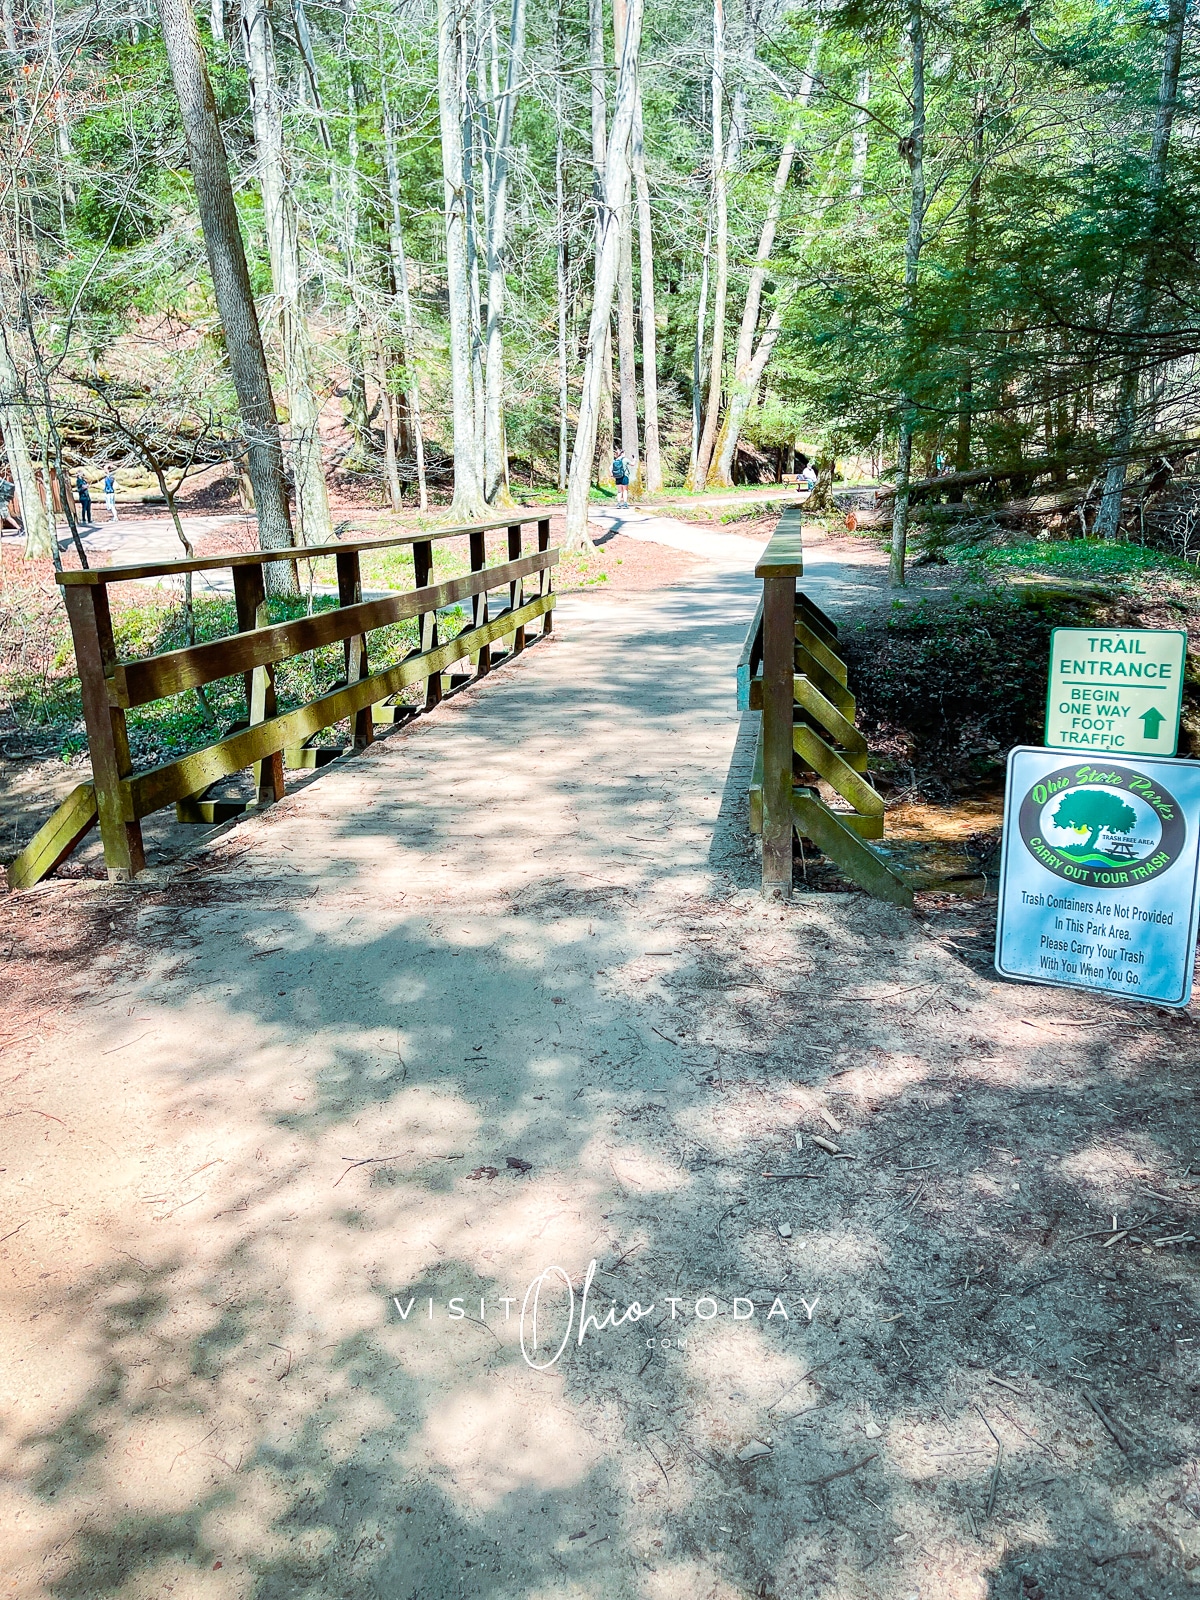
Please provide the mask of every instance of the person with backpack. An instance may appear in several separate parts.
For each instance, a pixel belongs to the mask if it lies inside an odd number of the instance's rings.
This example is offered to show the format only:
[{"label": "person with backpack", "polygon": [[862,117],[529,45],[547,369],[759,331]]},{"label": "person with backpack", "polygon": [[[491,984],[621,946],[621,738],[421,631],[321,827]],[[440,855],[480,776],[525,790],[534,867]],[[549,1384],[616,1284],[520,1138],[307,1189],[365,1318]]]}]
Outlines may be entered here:
[{"label": "person with backpack", "polygon": [[110,514],[110,518],[113,523],[118,520],[116,505],[115,480],[111,471],[104,477],[103,489],[106,507]]},{"label": "person with backpack", "polygon": [[627,507],[629,503],[628,497],[629,475],[628,467],[623,453],[619,453],[613,461],[612,466],[613,477],[618,491],[618,506]]}]

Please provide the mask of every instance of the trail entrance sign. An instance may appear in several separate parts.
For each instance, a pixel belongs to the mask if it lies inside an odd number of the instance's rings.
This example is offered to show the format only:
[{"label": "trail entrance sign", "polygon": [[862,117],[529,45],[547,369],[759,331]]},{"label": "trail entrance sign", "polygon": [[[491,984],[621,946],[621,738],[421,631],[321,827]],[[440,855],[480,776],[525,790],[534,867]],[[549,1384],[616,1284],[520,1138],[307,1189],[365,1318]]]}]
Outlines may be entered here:
[{"label": "trail entrance sign", "polygon": [[1177,747],[1188,634],[1180,630],[1056,628],[1052,632],[1045,735],[1046,747],[1076,751],[1173,756]]},{"label": "trail entrance sign", "polygon": [[995,964],[1002,975],[1183,1007],[1190,997],[1197,928],[1197,888],[1200,875],[1200,764],[1186,759],[1064,759],[1063,752],[1018,746],[1009,754]]}]

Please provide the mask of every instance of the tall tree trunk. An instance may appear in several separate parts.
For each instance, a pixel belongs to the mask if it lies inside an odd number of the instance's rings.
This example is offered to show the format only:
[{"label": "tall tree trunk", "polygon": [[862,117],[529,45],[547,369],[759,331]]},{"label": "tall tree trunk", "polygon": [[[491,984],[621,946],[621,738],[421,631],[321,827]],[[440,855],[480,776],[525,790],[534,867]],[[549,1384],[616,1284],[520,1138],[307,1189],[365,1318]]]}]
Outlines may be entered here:
[{"label": "tall tree trunk", "polygon": [[563,62],[562,29],[564,0],[558,0],[554,24],[556,145],[555,150],[556,250],[556,306],[557,312],[559,405],[557,487],[566,490],[568,465],[568,274],[565,190],[565,126],[563,102]]},{"label": "tall tree trunk", "polygon": [[[641,489],[641,472],[638,415],[633,267],[632,171],[621,206],[619,220],[621,234],[617,292],[618,378],[621,430],[621,452],[626,462],[627,472],[636,494]],[[627,0],[613,0],[614,63],[618,69],[623,52]],[[636,130],[637,116],[635,108],[634,126]]]},{"label": "tall tree trunk", "polygon": [[862,198],[869,150],[869,124],[868,109],[870,96],[871,76],[869,68],[864,68],[860,75],[856,102],[858,109],[855,116],[852,139],[852,157],[850,194],[852,198]]},{"label": "tall tree trunk", "polygon": [[224,0],[210,0],[210,26],[212,39],[218,43],[224,42],[225,34]]},{"label": "tall tree trunk", "polygon": [[657,359],[657,339],[652,218],[645,159],[640,83],[633,131],[632,162],[637,199],[639,247],[645,455],[644,488],[649,494],[660,492],[663,487],[658,405]]},{"label": "tall tree trunk", "polygon": [[601,215],[603,219],[583,376],[578,425],[569,475],[566,511],[565,544],[571,548],[585,547],[589,543],[587,507],[598,417],[601,373],[620,258],[620,203],[628,191],[630,145],[637,98],[637,67],[642,28],[643,0],[629,0],[624,45],[618,80]]},{"label": "tall tree trunk", "polygon": [[722,390],[728,270],[728,233],[727,178],[723,121],[723,92],[725,73],[725,25],[723,0],[713,0],[712,128],[712,175],[715,260],[713,322],[707,404],[691,487],[699,490],[706,482],[716,440]]},{"label": "tall tree trunk", "polygon": [[[505,270],[508,179],[513,118],[517,101],[519,80],[524,60],[525,0],[512,0],[506,82],[504,92],[494,113],[494,136],[491,153],[486,245],[488,290],[485,342],[485,496],[490,504],[513,505],[507,482],[507,452],[505,447],[503,325],[506,289]],[[493,77],[499,76],[494,63]]]},{"label": "tall tree trunk", "polygon": [[[785,196],[797,146],[797,132],[794,122],[788,129],[781,152],[748,283],[735,354],[733,382],[707,478],[710,487],[732,487],[734,459],[743,424],[778,338],[782,319],[772,313],[756,353],[754,341],[762,310],[762,299]],[[801,110],[809,104],[819,62],[822,38],[819,34],[813,43],[795,102]]]},{"label": "tall tree trunk", "polygon": [[[923,160],[925,127],[924,57],[925,45],[922,0],[910,0],[910,34],[912,57],[912,133],[903,144],[910,171],[910,213],[905,250],[905,277],[906,359],[911,359],[913,328],[916,307],[918,267],[922,245],[926,198]],[[916,419],[907,377],[902,388],[898,456],[889,575],[892,585],[904,585],[908,523],[913,435]]]},{"label": "tall tree trunk", "polygon": [[703,372],[711,247],[712,219],[711,211],[706,223],[692,362],[692,418],[690,462],[687,483],[693,487],[697,479],[700,439],[702,430]]},{"label": "tall tree trunk", "polygon": [[393,277],[400,302],[405,374],[408,380],[407,403],[416,468],[420,511],[428,510],[428,496],[425,463],[419,377],[415,362],[415,344],[411,300],[401,218],[399,171],[391,107],[384,84],[383,99],[384,139],[389,191],[389,244]]},{"label": "tall tree trunk", "polygon": [[481,516],[485,509],[481,462],[476,428],[472,341],[468,200],[463,147],[464,18],[460,0],[438,0],[439,47],[438,76],[450,342],[454,468],[454,491],[450,516],[465,521]]},{"label": "tall tree trunk", "polygon": [[[976,95],[973,123],[973,150],[974,172],[967,196],[966,231],[964,258],[967,299],[966,311],[968,336],[974,332],[973,322],[974,281],[977,269],[986,103],[984,95],[980,92]],[[964,357],[958,392],[955,450],[955,470],[962,472],[970,468],[973,424],[973,386],[974,372],[971,349],[969,344]],[[950,496],[951,501],[961,503],[963,491],[957,488]]]},{"label": "tall tree trunk", "polygon": [[377,346],[379,401],[383,419],[385,477],[388,485],[390,505],[393,512],[399,512],[402,508],[402,492],[398,470],[396,432],[396,419],[389,370],[387,342],[382,330],[377,335]]},{"label": "tall tree trunk", "polygon": [[[225,333],[226,348],[247,441],[248,470],[254,490],[260,548],[274,550],[292,546],[293,538],[284,483],[282,449],[269,376],[234,201],[225,150],[196,22],[188,0],[156,0],[183,124],[215,297]],[[268,590],[280,594],[299,594],[294,565],[274,561],[265,567]]]},{"label": "tall tree trunk", "polygon": [[[607,158],[607,98],[603,0],[589,0],[589,69],[594,211],[594,280],[598,277],[601,246],[604,231]],[[613,485],[611,465],[614,449],[613,370],[610,327],[605,333],[605,346],[601,359],[599,414],[597,426],[597,462],[596,481],[603,486]]]},{"label": "tall tree trunk", "polygon": [[318,404],[314,391],[308,335],[301,304],[301,276],[295,211],[285,169],[282,109],[278,90],[273,34],[266,0],[244,0],[242,15],[253,125],[272,278],[279,303],[284,378],[288,393],[290,446],[299,534],[302,543],[324,543],[333,536],[322,458]]},{"label": "tall tree trunk", "polygon": [[6,330],[0,328],[0,426],[14,485],[20,502],[25,535],[24,556],[29,559],[53,557],[55,548],[50,522],[38,492],[36,474],[26,438],[22,405],[21,385],[9,350]]},{"label": "tall tree trunk", "polygon": [[[1113,540],[1119,533],[1121,501],[1137,417],[1141,338],[1150,318],[1154,299],[1153,276],[1155,251],[1146,253],[1128,337],[1129,343],[1119,387],[1113,445],[1093,532],[1100,537]],[[1187,0],[1170,0],[1156,115],[1146,184],[1147,240],[1156,237],[1165,186],[1170,138],[1177,108],[1183,37],[1187,11]]]}]

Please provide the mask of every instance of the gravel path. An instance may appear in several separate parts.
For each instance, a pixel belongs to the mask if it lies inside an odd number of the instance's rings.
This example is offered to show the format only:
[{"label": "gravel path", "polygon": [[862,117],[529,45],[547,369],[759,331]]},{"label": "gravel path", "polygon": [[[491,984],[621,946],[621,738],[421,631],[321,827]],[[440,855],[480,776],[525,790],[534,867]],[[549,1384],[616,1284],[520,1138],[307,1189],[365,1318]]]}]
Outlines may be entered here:
[{"label": "gravel path", "polygon": [[[986,905],[925,897],[917,918],[857,895],[801,894],[787,906],[764,904],[743,815],[750,742],[733,709],[733,667],[756,597],[749,540],[683,529],[707,563],[684,582],[642,594],[566,597],[552,639],[358,760],[339,765],[183,867],[124,887],[59,882],[0,905],[8,979],[0,1191],[0,1567],[12,1597],[98,1597],[665,1600],[879,1596],[899,1600],[1186,1595],[1200,1569],[1200,1447],[1194,1254],[1152,1240],[1186,1231],[1197,1203],[1194,1021],[995,981]],[[873,574],[844,564],[821,573],[826,603],[848,605]],[[527,1290],[548,1268],[534,1324]],[[1113,1214],[1129,1235],[1104,1249]]]}]

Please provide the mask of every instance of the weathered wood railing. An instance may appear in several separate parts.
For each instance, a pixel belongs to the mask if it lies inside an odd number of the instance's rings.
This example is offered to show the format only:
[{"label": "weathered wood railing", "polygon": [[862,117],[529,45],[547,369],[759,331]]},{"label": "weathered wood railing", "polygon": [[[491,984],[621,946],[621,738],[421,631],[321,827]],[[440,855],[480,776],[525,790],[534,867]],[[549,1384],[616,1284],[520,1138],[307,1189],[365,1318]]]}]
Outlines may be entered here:
[{"label": "weathered wood railing", "polygon": [[[765,896],[790,896],[793,879],[793,832],[811,840],[849,878],[874,896],[911,906],[911,890],[865,841],[883,837],[884,802],[867,777],[867,745],[854,723],[855,701],[847,686],[847,670],[838,652],[836,624],[796,586],[804,571],[800,508],[787,508],[754,573],[763,580],[763,596],[748,634],[738,666],[738,705],[762,712],[750,789],[751,827],[762,835],[762,886]],[[833,809],[814,786],[816,778],[824,780],[849,809]]]},{"label": "weathered wood railing", "polygon": [[[425,681],[425,710],[441,700],[448,668],[465,658],[474,664],[474,677],[484,677],[499,658],[492,647],[507,640],[510,655],[524,650],[537,618],[548,635],[555,601],[550,578],[560,552],[550,548],[550,522],[544,518],[508,519],[386,539],[59,573],[74,643],[93,778],[78,786],[8,868],[9,887],[26,888],[51,872],[99,822],[108,877],[127,880],[144,868],[141,819],[173,802],[182,821],[210,822],[283,797],[285,753],[291,766],[316,765],[316,755],[304,742],[320,731],[351,718],[354,749],[371,743],[375,723],[392,722],[403,709],[387,702],[409,686]],[[216,640],[129,662],[118,659],[108,595],[110,584],[230,569],[238,632]],[[206,747],[145,771],[134,771],[126,725],[126,711],[237,675],[245,677],[246,719]],[[338,585],[338,606],[274,625],[267,622],[265,567],[279,560],[304,563],[333,557]],[[344,646],[345,676],[330,692],[282,713],[276,704],[275,669],[283,660],[339,642]],[[412,546],[415,588],[362,600],[361,552]],[[373,673],[368,666],[368,634],[405,619],[417,619],[419,645],[399,662]],[[457,537],[469,539],[471,571],[434,583],[434,544]],[[256,801],[209,801],[204,792],[213,782],[250,768],[254,773]],[[470,600],[471,622],[453,638],[439,639],[438,612]],[[487,537],[501,530],[507,535],[506,561],[487,566]],[[525,529],[535,522],[537,550],[525,551]],[[536,594],[526,598],[525,586],[536,580]],[[501,610],[489,599],[502,589]]]}]

